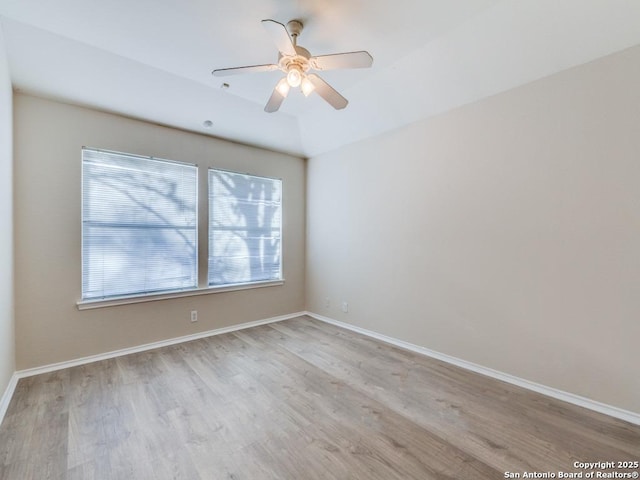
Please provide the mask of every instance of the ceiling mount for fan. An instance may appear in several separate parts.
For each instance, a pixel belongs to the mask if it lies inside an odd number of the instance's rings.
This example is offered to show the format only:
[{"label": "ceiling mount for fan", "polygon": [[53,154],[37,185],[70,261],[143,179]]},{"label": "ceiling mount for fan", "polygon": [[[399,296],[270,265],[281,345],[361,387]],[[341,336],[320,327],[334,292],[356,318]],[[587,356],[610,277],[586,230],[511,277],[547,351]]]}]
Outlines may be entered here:
[{"label": "ceiling mount for fan", "polygon": [[367,68],[372,65],[373,59],[367,51],[360,51],[317,56],[312,56],[308,50],[298,45],[297,40],[303,29],[303,23],[298,20],[292,20],[288,22],[286,27],[282,24],[273,20],[261,20],[264,27],[272,37],[279,51],[278,63],[219,69],[213,70],[213,75],[222,76],[280,70],[287,74],[276,85],[270,98],[265,107],[265,111],[271,113],[277,111],[288,94],[291,87],[300,87],[303,94],[308,97],[314,91],[337,110],[347,107],[348,101],[319,76],[313,73],[309,73],[310,70],[327,70],[345,68]]},{"label": "ceiling mount for fan", "polygon": [[287,28],[290,34],[294,41],[294,45],[296,42],[296,40],[302,31],[303,27],[304,26],[302,22],[298,20],[290,20],[287,24]]}]

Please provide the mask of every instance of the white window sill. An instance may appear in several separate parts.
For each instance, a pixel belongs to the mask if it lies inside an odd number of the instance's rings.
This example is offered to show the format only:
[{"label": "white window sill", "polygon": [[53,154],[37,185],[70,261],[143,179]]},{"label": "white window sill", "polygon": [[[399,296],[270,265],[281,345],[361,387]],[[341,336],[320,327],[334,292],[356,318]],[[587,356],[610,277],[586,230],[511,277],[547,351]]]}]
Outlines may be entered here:
[{"label": "white window sill", "polygon": [[190,290],[186,290],[156,294],[130,296],[114,297],[108,299],[90,300],[79,301],[76,303],[78,310],[84,310],[131,304],[178,298],[219,293],[266,287],[284,285],[284,280],[279,280],[236,284],[214,287],[201,288]]}]

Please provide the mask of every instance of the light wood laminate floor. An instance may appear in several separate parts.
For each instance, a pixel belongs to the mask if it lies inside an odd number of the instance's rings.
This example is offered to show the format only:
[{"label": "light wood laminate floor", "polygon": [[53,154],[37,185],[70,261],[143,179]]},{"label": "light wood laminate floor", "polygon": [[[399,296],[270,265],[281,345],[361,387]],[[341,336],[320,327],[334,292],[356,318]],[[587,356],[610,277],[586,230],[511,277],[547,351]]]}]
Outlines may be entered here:
[{"label": "light wood laminate floor", "polygon": [[299,318],[45,374],[20,380],[0,431],[0,476],[1,480],[89,479],[251,479],[382,479],[502,479],[506,472],[586,472],[572,467],[574,462],[640,460],[640,427],[571,405],[431,359],[307,317]]}]

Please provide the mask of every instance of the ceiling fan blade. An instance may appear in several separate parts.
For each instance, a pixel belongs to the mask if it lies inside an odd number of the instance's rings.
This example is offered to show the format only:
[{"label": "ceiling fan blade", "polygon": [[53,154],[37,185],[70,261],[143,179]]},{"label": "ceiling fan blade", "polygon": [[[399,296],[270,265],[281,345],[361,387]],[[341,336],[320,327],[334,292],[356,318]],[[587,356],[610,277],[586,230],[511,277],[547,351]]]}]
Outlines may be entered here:
[{"label": "ceiling fan blade", "polygon": [[366,68],[371,67],[373,60],[372,56],[366,51],[359,51],[355,52],[342,53],[311,57],[310,62],[313,69],[320,70],[325,70],[351,68]]},{"label": "ceiling fan blade", "polygon": [[264,108],[265,112],[269,113],[273,113],[279,110],[280,107],[284,100],[287,96],[289,91],[289,86],[286,81],[286,77],[281,79],[273,90],[272,94]]},{"label": "ceiling fan blade", "polygon": [[258,65],[238,67],[231,68],[217,69],[213,70],[212,74],[219,77],[226,76],[249,73],[257,73],[270,71],[277,70],[278,66],[274,64],[266,64],[264,65]]},{"label": "ceiling fan blade", "polygon": [[314,74],[308,74],[307,76],[308,80],[312,83],[315,88],[315,91],[327,102],[336,109],[343,109],[348,105],[348,100],[345,98],[320,77]]},{"label": "ceiling fan blade", "polygon": [[272,37],[279,51],[284,55],[297,55],[296,51],[292,41],[287,31],[285,25],[270,19],[261,20],[264,27]]}]

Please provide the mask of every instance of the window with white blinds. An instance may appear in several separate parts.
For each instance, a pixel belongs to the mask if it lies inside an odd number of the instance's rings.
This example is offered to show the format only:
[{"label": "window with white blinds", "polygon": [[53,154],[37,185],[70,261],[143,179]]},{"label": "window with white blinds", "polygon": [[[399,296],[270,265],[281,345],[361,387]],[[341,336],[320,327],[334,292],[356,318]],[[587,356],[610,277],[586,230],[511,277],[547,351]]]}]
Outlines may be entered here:
[{"label": "window with white blinds", "polygon": [[82,300],[108,299],[115,297],[151,294],[197,288],[197,166],[189,164],[112,152],[83,148],[82,155]]},{"label": "window with white blinds", "polygon": [[208,282],[210,286],[218,286],[274,280],[282,280],[281,249],[282,208],[281,204],[282,188],[282,180],[255,176],[214,169],[210,169],[208,181],[209,189],[209,239]]}]

